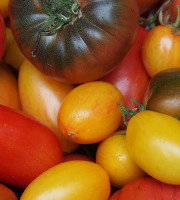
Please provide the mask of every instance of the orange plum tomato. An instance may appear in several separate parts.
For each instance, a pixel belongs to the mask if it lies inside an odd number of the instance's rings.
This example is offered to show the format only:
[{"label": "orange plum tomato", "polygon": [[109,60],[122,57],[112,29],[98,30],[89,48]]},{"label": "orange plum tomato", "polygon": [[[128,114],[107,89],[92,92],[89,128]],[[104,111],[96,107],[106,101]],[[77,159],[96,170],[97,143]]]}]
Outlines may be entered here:
[{"label": "orange plum tomato", "polygon": [[3,200],[18,200],[14,192],[8,187],[3,184],[0,183],[0,199]]},{"label": "orange plum tomato", "polygon": [[66,96],[60,108],[58,115],[58,121],[59,127],[62,133],[69,139],[77,143],[82,144],[90,144],[99,142],[103,140],[107,137],[115,132],[119,127],[122,121],[122,116],[120,111],[117,105],[117,101],[123,105],[124,105],[124,100],[122,95],[120,91],[113,85],[109,83],[102,81],[95,81],[82,84],[76,87],[70,92]]},{"label": "orange plum tomato", "polygon": [[143,169],[147,174],[160,181],[169,184],[180,185],[180,140],[180,136],[179,132],[180,128],[180,121],[171,116],[161,113],[153,111],[147,110],[140,112],[130,119],[129,123],[128,123],[126,135],[127,143],[128,148],[132,156],[141,169]]},{"label": "orange plum tomato", "polygon": [[139,177],[145,176],[146,174],[135,162],[128,150],[126,142],[126,138],[125,131],[119,131],[107,138],[100,143],[97,149],[96,156],[96,163],[100,165],[105,169],[109,176],[111,183],[112,186],[116,188],[120,188],[129,182]]},{"label": "orange plum tomato", "polygon": [[56,80],[51,79],[43,74],[38,70],[26,59],[25,59],[20,67],[18,80],[19,88],[19,94],[22,107],[23,111],[36,118],[47,125],[48,127],[52,129],[55,134],[58,138],[62,147],[63,151],[69,153],[74,151],[78,146],[78,144],[74,143],[66,138],[60,131],[58,127],[57,118],[59,109],[65,96],[74,88],[74,85],[70,84],[63,83]]},{"label": "orange plum tomato", "polygon": [[163,25],[159,25],[149,31],[143,43],[142,52],[142,56],[144,65],[150,77],[152,77],[161,71],[170,68],[180,68],[180,53],[179,55],[180,49],[180,36],[174,34],[171,29],[170,27]]},{"label": "orange plum tomato", "polygon": [[13,73],[9,70],[8,66],[5,65],[7,64],[2,64],[1,62],[0,67],[0,104],[11,108],[17,110],[21,110],[21,106],[20,101],[18,87],[18,83],[17,79]]},{"label": "orange plum tomato", "polygon": [[108,200],[109,198],[111,188],[109,178],[106,172],[102,167],[97,164],[93,162],[87,161],[68,161],[55,166],[43,173],[33,181],[29,185],[25,190],[21,196],[21,200],[50,200],[54,199],[61,200]]}]

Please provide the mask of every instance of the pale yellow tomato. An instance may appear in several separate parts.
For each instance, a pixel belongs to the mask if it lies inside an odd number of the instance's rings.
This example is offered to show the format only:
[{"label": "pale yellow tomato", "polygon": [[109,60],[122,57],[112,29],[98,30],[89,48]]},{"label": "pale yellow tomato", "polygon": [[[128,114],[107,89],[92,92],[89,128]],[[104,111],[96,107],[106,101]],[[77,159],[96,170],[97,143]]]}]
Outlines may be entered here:
[{"label": "pale yellow tomato", "polygon": [[51,128],[58,138],[62,146],[63,152],[73,152],[79,145],[67,139],[59,130],[57,120],[58,112],[64,98],[74,87],[72,84],[67,84],[51,79],[40,72],[26,59],[25,59],[21,66],[18,79],[20,99],[23,111],[33,116],[38,119],[42,122],[46,124],[50,128]]},{"label": "pale yellow tomato", "polygon": [[108,200],[110,193],[110,183],[109,178],[106,172],[102,167],[97,164],[90,161],[68,161],[57,165],[51,168],[32,181],[23,193],[20,200]]},{"label": "pale yellow tomato", "polygon": [[82,84],[73,89],[65,98],[59,111],[58,117],[58,121],[59,127],[62,133],[69,139],[75,142],[82,144],[88,144],[100,142],[110,135],[114,133],[119,127],[122,121],[121,113],[117,105],[117,102],[124,106],[124,100],[122,95],[120,91],[113,85],[107,82],[101,81],[95,81]]},{"label": "pale yellow tomato", "polygon": [[142,111],[131,118],[128,124],[127,129],[126,138],[127,136],[127,145],[130,152],[137,164],[148,174],[158,180],[166,183],[176,185],[180,185],[180,121],[168,115],[160,113],[153,111]]},{"label": "pale yellow tomato", "polygon": [[96,162],[104,168],[108,174],[110,178],[111,184],[113,187],[120,188],[129,182],[135,179],[146,175],[146,174],[136,163],[130,154],[127,147],[125,131],[119,131],[117,132],[100,143],[97,149],[96,156]]}]

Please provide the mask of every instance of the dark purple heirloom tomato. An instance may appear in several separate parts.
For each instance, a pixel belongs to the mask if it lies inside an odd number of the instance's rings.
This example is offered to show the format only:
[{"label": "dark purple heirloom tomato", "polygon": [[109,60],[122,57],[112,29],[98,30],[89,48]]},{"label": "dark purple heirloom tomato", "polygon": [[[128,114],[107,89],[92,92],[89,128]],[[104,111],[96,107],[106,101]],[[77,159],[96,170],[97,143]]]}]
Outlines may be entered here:
[{"label": "dark purple heirloom tomato", "polygon": [[139,9],[136,0],[49,0],[10,0],[9,5],[9,14],[12,32],[19,47],[22,52],[29,61],[42,72],[49,76],[64,82],[77,83],[82,83],[95,80],[105,75],[112,70],[115,66],[124,56],[135,41],[137,36],[139,17]]}]

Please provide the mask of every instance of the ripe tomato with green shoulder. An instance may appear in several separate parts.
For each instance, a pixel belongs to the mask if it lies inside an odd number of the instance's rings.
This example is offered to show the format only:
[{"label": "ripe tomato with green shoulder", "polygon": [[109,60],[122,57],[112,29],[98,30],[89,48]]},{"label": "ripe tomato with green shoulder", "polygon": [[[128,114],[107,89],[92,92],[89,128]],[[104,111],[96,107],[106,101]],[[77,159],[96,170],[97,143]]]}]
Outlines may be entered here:
[{"label": "ripe tomato with green shoulder", "polygon": [[49,128],[39,121],[32,117],[20,111],[16,111],[5,106],[0,105],[0,158],[1,162],[0,167],[0,181],[6,184],[11,185],[15,187],[25,188],[29,183],[43,172],[57,164],[61,163],[63,159],[63,155],[61,147],[59,142],[57,138],[54,134]]},{"label": "ripe tomato with green shoulder", "polygon": [[173,185],[164,183],[157,180],[151,177],[141,177],[137,179],[132,181],[127,184],[121,189],[112,194],[109,200],[161,200],[159,199],[166,200],[179,200],[180,198],[180,186],[178,185]]},{"label": "ripe tomato with green shoulder", "polygon": [[47,0],[10,0],[9,5],[9,15],[12,32],[19,47],[27,59],[42,72],[47,75],[65,82],[69,82],[78,84],[81,83],[93,81],[103,76],[112,70],[115,66],[124,56],[135,41],[137,34],[139,19],[139,11],[137,3],[135,0],[123,0],[119,1],[111,0],[78,0],[55,0],[51,1]]}]

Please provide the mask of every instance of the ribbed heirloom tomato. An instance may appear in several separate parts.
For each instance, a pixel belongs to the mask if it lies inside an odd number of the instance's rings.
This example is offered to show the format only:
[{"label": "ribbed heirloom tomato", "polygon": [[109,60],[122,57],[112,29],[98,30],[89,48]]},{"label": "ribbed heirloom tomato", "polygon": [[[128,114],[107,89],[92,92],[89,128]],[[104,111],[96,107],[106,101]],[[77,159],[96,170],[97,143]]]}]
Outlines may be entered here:
[{"label": "ribbed heirloom tomato", "polygon": [[9,14],[12,32],[19,47],[28,60],[42,72],[50,76],[66,82],[79,83],[87,82],[98,79],[110,71],[122,58],[135,41],[138,29],[139,15],[138,3],[134,0],[51,0],[10,0],[9,7]]}]

